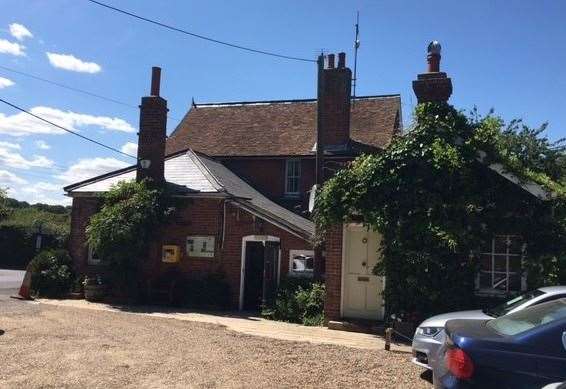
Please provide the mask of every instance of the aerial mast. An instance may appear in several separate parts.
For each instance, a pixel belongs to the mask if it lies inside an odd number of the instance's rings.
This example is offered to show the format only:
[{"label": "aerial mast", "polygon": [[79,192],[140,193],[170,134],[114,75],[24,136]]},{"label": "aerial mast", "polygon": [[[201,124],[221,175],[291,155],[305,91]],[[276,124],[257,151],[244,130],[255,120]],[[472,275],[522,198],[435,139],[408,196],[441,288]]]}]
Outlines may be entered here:
[{"label": "aerial mast", "polygon": [[354,55],[354,74],[352,80],[353,86],[352,84],[353,94],[353,102],[355,99],[356,95],[357,73],[357,62],[358,50],[360,45],[359,34],[359,10],[357,13],[355,28]]}]

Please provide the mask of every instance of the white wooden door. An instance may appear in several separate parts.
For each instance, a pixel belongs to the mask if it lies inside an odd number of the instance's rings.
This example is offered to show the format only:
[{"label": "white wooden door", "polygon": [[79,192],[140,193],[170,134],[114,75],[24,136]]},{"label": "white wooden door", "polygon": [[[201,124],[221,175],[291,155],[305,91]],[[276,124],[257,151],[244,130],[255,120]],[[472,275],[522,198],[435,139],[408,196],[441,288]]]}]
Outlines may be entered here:
[{"label": "white wooden door", "polygon": [[383,302],[381,293],[383,289],[383,279],[373,274],[373,270],[378,260],[378,250],[381,237],[376,231],[368,231],[365,227],[356,225],[347,225],[344,231],[345,237],[344,241],[343,272],[343,317],[383,320]]}]

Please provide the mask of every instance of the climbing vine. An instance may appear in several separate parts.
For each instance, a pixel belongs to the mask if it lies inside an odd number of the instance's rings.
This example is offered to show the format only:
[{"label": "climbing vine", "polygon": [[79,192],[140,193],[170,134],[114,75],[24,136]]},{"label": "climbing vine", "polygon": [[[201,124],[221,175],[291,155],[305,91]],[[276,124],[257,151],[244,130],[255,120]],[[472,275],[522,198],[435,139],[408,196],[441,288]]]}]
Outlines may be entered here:
[{"label": "climbing vine", "polygon": [[[317,239],[322,242],[328,227],[350,220],[359,220],[383,234],[381,249],[383,259],[374,271],[387,277],[384,293],[387,308],[390,313],[416,313],[422,315],[474,305],[474,282],[481,247],[485,247],[496,233],[512,233],[521,235],[528,244],[527,265],[531,286],[566,281],[566,225],[564,215],[566,192],[564,182],[564,147],[561,141],[553,143],[541,136],[544,128],[533,130],[516,121],[505,127],[503,121],[492,114],[480,118],[475,111],[468,116],[445,103],[428,103],[418,105],[415,111],[415,125],[406,135],[397,137],[381,154],[359,156],[348,168],[339,172],[323,186],[317,197],[314,219],[317,225]],[[524,183],[535,182],[554,195],[552,201],[543,201],[488,168],[497,163]]]},{"label": "climbing vine", "polygon": [[156,236],[157,228],[171,212],[170,199],[162,188],[147,180],[139,182],[133,181],[127,182],[123,181],[114,186],[104,194],[100,210],[92,216],[86,229],[87,242],[106,263],[114,276],[114,281],[122,286],[126,286],[131,292],[135,292],[135,285],[142,261],[147,255],[148,245]]}]

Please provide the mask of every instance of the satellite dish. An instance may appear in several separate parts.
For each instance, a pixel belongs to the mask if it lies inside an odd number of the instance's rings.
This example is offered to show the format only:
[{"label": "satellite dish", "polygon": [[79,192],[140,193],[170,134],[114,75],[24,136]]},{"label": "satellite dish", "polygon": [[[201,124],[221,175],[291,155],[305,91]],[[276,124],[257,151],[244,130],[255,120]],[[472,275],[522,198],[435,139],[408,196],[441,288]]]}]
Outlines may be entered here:
[{"label": "satellite dish", "polygon": [[314,185],[313,185],[310,192],[309,197],[308,209],[309,213],[312,213],[314,209],[315,203],[316,194],[318,187],[318,185],[316,184]]}]

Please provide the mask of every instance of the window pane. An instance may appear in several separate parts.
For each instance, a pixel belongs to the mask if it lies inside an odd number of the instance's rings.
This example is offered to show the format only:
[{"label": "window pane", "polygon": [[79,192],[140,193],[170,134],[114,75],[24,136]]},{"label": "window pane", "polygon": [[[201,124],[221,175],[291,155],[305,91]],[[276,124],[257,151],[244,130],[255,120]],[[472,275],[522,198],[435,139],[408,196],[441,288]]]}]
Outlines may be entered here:
[{"label": "window pane", "polygon": [[300,169],[300,160],[286,160],[286,193],[299,193]]}]

